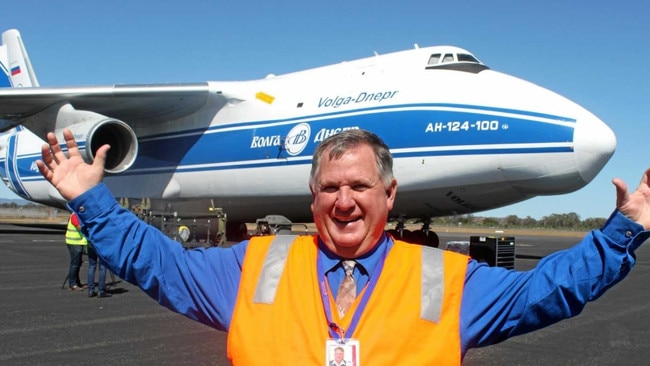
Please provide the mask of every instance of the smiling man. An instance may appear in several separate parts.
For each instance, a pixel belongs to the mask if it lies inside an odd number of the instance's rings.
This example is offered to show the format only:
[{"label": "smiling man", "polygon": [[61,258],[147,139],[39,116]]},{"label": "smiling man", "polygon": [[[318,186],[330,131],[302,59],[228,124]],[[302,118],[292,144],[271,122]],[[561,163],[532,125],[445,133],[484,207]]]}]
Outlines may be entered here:
[{"label": "smiling man", "polygon": [[533,271],[520,272],[483,265],[461,254],[405,243],[390,237],[383,229],[397,194],[397,182],[392,173],[392,158],[387,146],[373,133],[352,129],[327,138],[315,151],[311,173],[312,211],[319,234],[312,236],[272,236],[255,238],[227,248],[186,250],[118,205],[102,181],[108,145],[100,148],[92,165],[84,163],[70,130],[63,130],[70,156],[65,156],[52,132],[42,150],[43,160],[37,163],[42,174],[69,202],[70,209],[78,214],[84,233],[114,273],[139,287],[165,307],[217,329],[228,331],[228,355],[234,365],[286,364],[319,365],[326,363],[329,350],[342,345],[356,365],[407,365],[459,364],[468,349],[497,343],[513,336],[529,332],[580,313],[585,304],[625,277],[635,262],[634,252],[650,235],[650,170],[646,171],[637,190],[629,194],[625,182],[615,178],[618,205],[603,228],[590,232],[577,246],[542,259]]},{"label": "smiling man", "polygon": [[318,232],[325,245],[334,253],[343,258],[355,258],[366,253],[374,247],[381,237],[397,192],[397,183],[392,172],[392,159],[387,147],[375,136],[357,130],[339,135],[338,139],[327,140],[318,146],[314,154],[310,184],[313,200],[311,207]]}]

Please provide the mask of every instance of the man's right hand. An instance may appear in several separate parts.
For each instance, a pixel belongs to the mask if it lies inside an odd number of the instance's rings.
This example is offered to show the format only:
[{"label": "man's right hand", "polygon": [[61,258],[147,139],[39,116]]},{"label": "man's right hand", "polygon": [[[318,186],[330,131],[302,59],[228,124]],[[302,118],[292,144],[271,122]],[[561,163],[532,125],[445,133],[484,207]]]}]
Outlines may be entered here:
[{"label": "man's right hand", "polygon": [[614,186],[615,184],[617,196],[616,207],[620,212],[630,219],[642,225],[645,230],[650,230],[650,168],[645,171],[642,177],[640,184],[634,192],[628,194],[628,189],[626,183],[622,180],[616,177],[613,181]]},{"label": "man's right hand", "polygon": [[36,163],[41,173],[59,192],[68,201],[73,199],[90,189],[102,181],[104,174],[104,169],[107,153],[110,148],[110,145],[103,145],[96,151],[93,163],[89,164],[85,163],[81,155],[76,142],[72,133],[69,129],[64,129],[63,134],[68,150],[68,157],[64,154],[54,133],[50,132],[47,135],[47,144],[42,145],[42,161],[37,159]]}]

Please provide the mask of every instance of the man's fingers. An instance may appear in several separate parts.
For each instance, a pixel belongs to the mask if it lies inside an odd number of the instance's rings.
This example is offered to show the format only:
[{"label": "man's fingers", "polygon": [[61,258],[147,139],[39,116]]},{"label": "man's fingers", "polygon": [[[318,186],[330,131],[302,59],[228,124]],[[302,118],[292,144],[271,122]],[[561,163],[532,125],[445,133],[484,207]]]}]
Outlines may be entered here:
[{"label": "man's fingers", "polygon": [[106,144],[104,145],[103,145],[95,152],[95,156],[93,162],[93,166],[98,165],[100,165],[102,169],[104,169],[106,161],[107,154],[110,148],[110,145]]},{"label": "man's fingers", "polygon": [[[60,146],[55,134],[51,132],[49,132],[46,137],[48,142],[51,153],[52,160],[58,163],[62,161],[67,159]],[[49,166],[49,162],[45,161],[47,162]]]},{"label": "man's fingers", "polygon": [[68,148],[68,152],[70,156],[79,155],[80,155],[76,141],[73,134],[70,130],[66,128],[66,129],[63,130],[63,136],[65,141]]},{"label": "man's fingers", "polygon": [[40,160],[36,160],[35,164],[36,162],[37,167],[44,178],[51,183],[53,178],[53,172],[46,166],[44,162]]},{"label": "man's fingers", "polygon": [[41,152],[42,160],[43,163],[46,168],[53,169],[56,164],[56,162],[53,158],[51,148],[50,150],[50,145],[46,144],[43,144],[41,148]]},{"label": "man's fingers", "polygon": [[627,187],[626,183],[621,179],[619,178],[614,178],[612,182],[615,185],[616,189],[616,205],[617,209],[620,209],[625,202],[627,198],[628,194]]}]

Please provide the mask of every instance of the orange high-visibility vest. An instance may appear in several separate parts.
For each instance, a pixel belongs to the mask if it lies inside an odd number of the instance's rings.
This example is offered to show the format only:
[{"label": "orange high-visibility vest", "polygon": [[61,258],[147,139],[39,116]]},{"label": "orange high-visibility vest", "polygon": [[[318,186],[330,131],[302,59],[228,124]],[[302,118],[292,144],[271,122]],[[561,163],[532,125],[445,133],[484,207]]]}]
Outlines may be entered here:
[{"label": "orange high-visibility vest", "polygon": [[[351,337],[359,340],[360,365],[461,365],[460,324],[460,308],[468,257],[452,252],[396,241],[385,259],[382,272]],[[251,239],[244,260],[239,291],[228,335],[228,357],[234,365],[324,365],[326,356],[326,342],[330,337],[317,276],[317,236],[276,236]],[[359,297],[344,318],[332,320],[346,329],[359,301]],[[334,304],[330,293],[330,303]]]}]

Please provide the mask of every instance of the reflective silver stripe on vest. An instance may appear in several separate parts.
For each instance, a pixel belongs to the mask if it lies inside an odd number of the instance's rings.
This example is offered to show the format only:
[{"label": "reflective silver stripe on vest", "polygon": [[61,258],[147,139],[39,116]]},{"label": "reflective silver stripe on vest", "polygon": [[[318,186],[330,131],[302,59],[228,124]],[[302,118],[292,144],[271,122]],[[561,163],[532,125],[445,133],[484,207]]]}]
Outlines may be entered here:
[{"label": "reflective silver stripe on vest", "polygon": [[444,290],[444,268],[443,251],[439,249],[428,247],[422,247],[422,252],[421,305],[421,318],[432,322],[439,323],[441,315]]},{"label": "reflective silver stripe on vest", "polygon": [[295,235],[277,235],[273,240],[270,245],[258,282],[253,300],[254,303],[272,304],[274,300],[275,296],[288,254],[289,249],[297,236]]},{"label": "reflective silver stripe on vest", "polygon": [[[421,318],[432,322],[439,323],[441,314],[444,290],[444,270],[443,251],[435,248],[422,247],[422,254],[421,303]],[[257,285],[253,301],[255,303],[272,304],[282,275],[290,247],[297,236],[293,235],[279,235],[274,238],[270,245]]]}]

